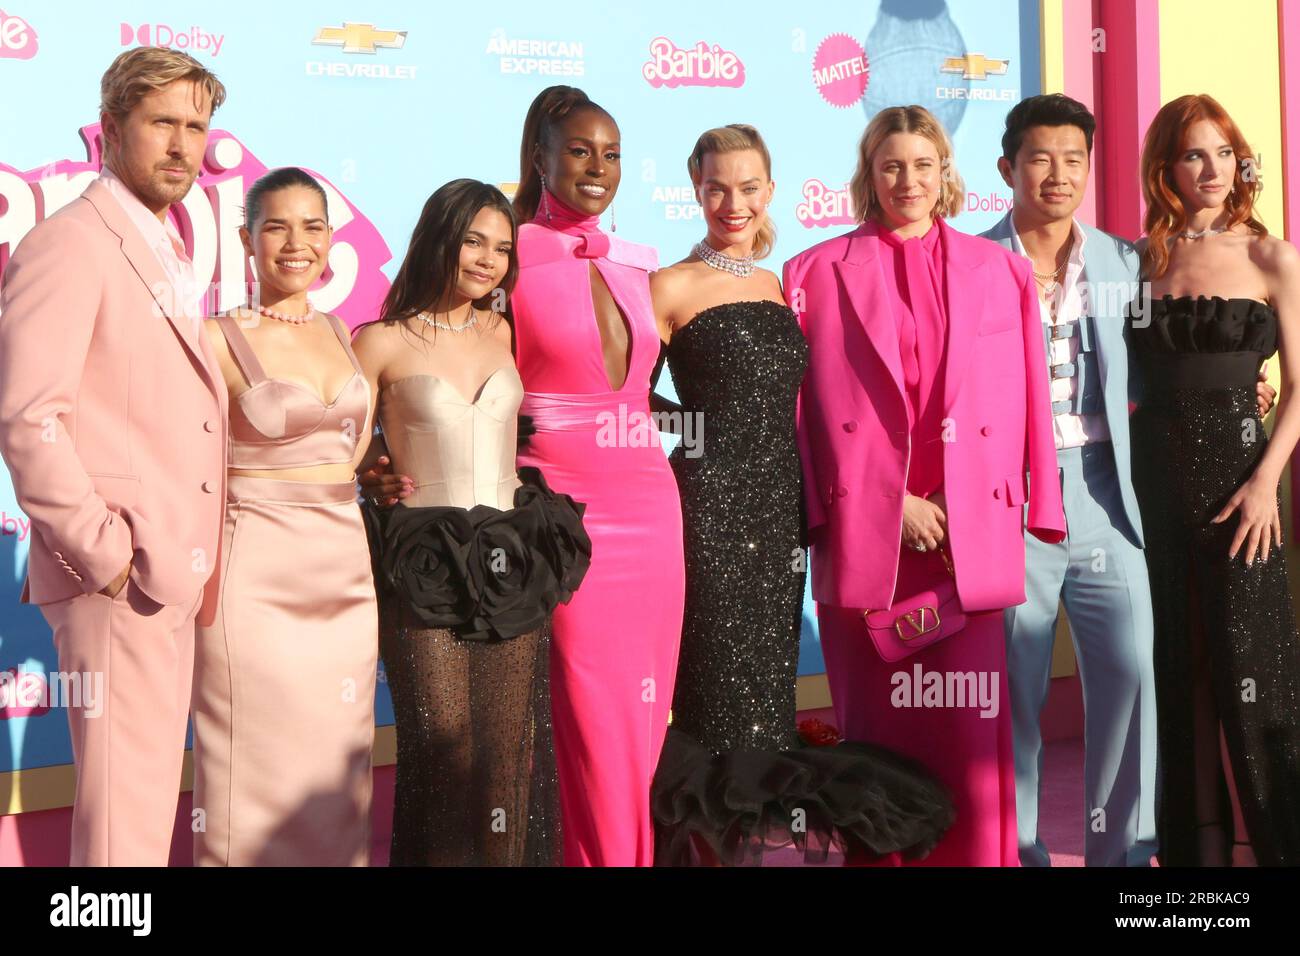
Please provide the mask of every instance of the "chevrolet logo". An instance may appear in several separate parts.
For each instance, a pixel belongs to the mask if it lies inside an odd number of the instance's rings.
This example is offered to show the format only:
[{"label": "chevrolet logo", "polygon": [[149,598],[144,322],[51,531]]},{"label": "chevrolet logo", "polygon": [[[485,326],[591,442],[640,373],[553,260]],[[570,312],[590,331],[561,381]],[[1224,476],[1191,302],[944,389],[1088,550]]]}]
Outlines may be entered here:
[{"label": "chevrolet logo", "polygon": [[952,73],[960,73],[963,79],[987,79],[988,75],[1003,75],[1007,73],[1008,66],[1010,61],[986,58],[983,54],[975,53],[960,57],[950,57],[945,60],[939,72]]},{"label": "chevrolet logo", "polygon": [[334,27],[321,27],[311,42],[317,45],[333,45],[342,47],[344,53],[363,53],[374,55],[379,47],[399,49],[403,47],[407,31],[377,30],[372,24],[345,22],[342,28]]}]

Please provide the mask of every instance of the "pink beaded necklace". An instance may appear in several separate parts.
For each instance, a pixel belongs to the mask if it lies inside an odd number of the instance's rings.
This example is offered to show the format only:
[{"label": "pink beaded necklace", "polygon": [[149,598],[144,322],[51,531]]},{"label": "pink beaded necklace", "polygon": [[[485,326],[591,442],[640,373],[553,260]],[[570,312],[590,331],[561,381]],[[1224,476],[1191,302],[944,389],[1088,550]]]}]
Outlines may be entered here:
[{"label": "pink beaded necklace", "polygon": [[308,298],[307,303],[307,312],[303,315],[292,315],[259,305],[247,307],[248,311],[254,311],[268,317],[294,325],[301,325],[312,321],[317,314],[314,306]]},{"label": "pink beaded necklace", "polygon": [[294,325],[306,324],[315,318],[316,310],[308,298],[307,303],[307,312],[303,315],[297,316],[270,309],[260,305],[255,308],[262,315]]}]

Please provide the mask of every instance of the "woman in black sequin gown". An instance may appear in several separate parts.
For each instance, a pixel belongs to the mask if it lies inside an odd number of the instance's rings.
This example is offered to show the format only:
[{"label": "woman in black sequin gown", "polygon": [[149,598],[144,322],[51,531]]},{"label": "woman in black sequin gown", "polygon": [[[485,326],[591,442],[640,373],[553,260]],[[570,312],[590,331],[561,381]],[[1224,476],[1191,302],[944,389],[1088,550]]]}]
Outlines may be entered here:
[{"label": "woman in black sequin gown", "polygon": [[[1300,413],[1283,394],[1271,442],[1258,415],[1255,386],[1260,365],[1278,349],[1280,326],[1300,322],[1300,258],[1292,247],[1268,236],[1252,214],[1255,184],[1236,171],[1248,148],[1222,108],[1208,97],[1184,97],[1163,107],[1149,131],[1143,158],[1149,240],[1142,259],[1153,297],[1128,330],[1144,387],[1133,421],[1134,483],[1141,507],[1154,606],[1160,785],[1157,820],[1162,866],[1230,864],[1234,823],[1226,770],[1235,784],[1250,846],[1261,865],[1300,865],[1300,650],[1282,541],[1277,492],[1279,477],[1300,432]],[[1283,362],[1293,383],[1295,357],[1283,333]],[[1220,727],[1227,745],[1229,768],[1220,766]],[[1182,202],[1181,216],[1166,198],[1172,191]]]},{"label": "woman in black sequin gown", "polygon": [[[652,291],[667,345],[666,359],[684,409],[683,441],[670,456],[682,499],[686,569],[686,604],[672,720],[652,794],[657,865],[761,864],[765,851],[795,844],[809,863],[823,861],[832,845],[853,858],[870,859],[896,852],[924,856],[950,824],[953,809],[942,787],[912,762],[869,744],[803,747],[796,731],[795,687],[805,580],[801,471],[795,436],[796,400],[808,358],[807,345],[773,273],[756,269],[747,278],[731,274],[716,258],[721,247],[733,258],[771,247],[764,206],[771,193],[766,150],[752,127],[729,127],[704,134],[691,159],[692,178],[700,187],[712,247],[691,257],[652,276]],[[739,230],[722,225],[727,219],[747,221]]]}]

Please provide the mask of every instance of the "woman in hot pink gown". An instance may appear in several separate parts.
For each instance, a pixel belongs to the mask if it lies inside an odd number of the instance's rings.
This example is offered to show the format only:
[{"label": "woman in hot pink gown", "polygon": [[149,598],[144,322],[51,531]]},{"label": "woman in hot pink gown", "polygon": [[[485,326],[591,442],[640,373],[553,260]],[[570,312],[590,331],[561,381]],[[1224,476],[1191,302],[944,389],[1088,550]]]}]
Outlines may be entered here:
[{"label": "woman in hot pink gown", "polygon": [[522,139],[520,188],[514,201],[522,224],[518,234],[519,279],[510,302],[515,324],[517,363],[526,394],[519,414],[530,417],[535,428],[517,463],[539,468],[552,488],[586,504],[584,525],[592,541],[592,563],[579,593],[554,613],[551,663],[552,710],[567,865],[650,866],[653,861],[650,787],[668,725],[685,599],[682,526],[677,484],[649,415],[649,381],[661,347],[647,280],[658,261],[654,250],[610,236],[598,229],[599,216],[610,204],[619,182],[618,128],[611,117],[576,88],[553,87],[541,92],[530,108]]}]

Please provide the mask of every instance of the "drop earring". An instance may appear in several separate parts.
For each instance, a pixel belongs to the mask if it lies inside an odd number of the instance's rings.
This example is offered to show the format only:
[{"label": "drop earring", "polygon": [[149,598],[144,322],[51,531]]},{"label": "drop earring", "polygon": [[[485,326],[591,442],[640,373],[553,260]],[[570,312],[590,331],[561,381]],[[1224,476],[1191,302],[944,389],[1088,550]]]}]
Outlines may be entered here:
[{"label": "drop earring", "polygon": [[611,202],[609,209],[611,217],[611,232],[616,232],[617,228],[615,210]]},{"label": "drop earring", "polygon": [[545,175],[541,173],[541,207],[547,221],[549,222],[552,217],[547,196],[548,188]]}]

